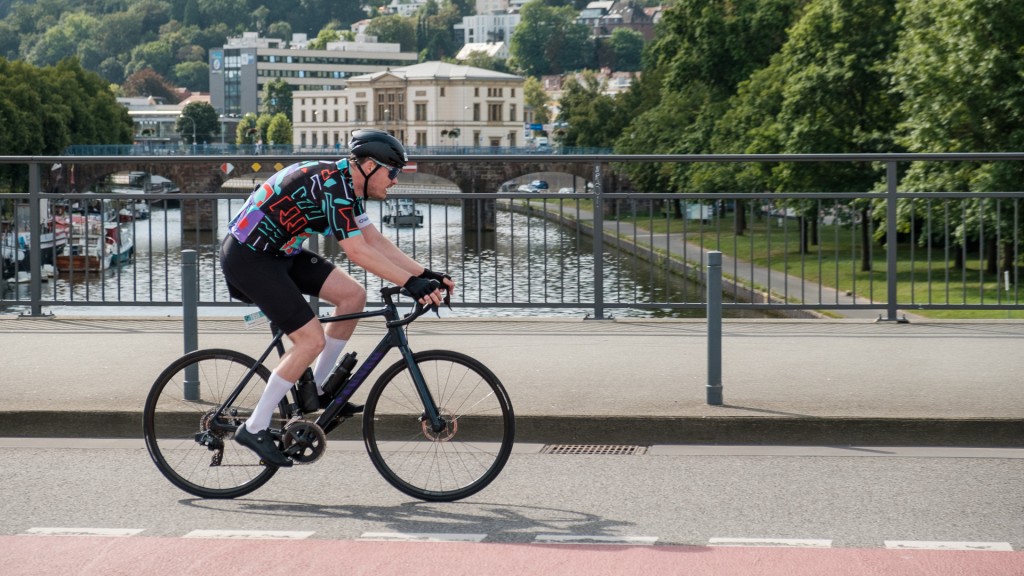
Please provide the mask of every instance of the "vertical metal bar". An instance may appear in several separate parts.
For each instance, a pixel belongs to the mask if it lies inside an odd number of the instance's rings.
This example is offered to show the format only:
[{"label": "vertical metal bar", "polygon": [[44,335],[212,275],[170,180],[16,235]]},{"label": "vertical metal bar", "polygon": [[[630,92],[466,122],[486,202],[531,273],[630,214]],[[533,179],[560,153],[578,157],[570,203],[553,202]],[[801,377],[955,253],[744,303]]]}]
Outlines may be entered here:
[{"label": "vertical metal bar", "polygon": [[601,164],[594,164],[594,205],[593,216],[594,238],[593,247],[594,269],[594,319],[604,319],[604,289],[603,250],[603,209]]},{"label": "vertical metal bar", "polygon": [[[41,264],[42,254],[40,246],[42,227],[42,218],[40,206],[41,198],[41,166],[37,163],[31,163],[29,167],[29,187],[30,241],[29,252],[30,274],[30,316],[42,316],[41,301],[42,297]],[[16,233],[12,232],[12,238],[17,238]],[[16,242],[12,244],[16,249]]]},{"label": "vertical metal bar", "polygon": [[722,253],[718,251],[710,251],[707,255],[707,273],[706,277],[707,293],[707,369],[706,402],[710,405],[719,405],[723,403],[721,368],[722,345],[721,347],[722,327]]},{"label": "vertical metal bar", "polygon": [[[183,319],[184,350],[186,354],[198,349],[198,322],[197,318],[198,302],[198,255],[196,250],[182,250],[182,297]],[[186,367],[185,380],[183,384],[185,400],[196,401],[200,399],[198,367],[194,364]]]},{"label": "vertical metal bar", "polygon": [[888,161],[886,167],[886,176],[887,190],[886,194],[887,210],[886,252],[887,262],[887,321],[897,321],[897,189],[897,165],[895,161]]}]

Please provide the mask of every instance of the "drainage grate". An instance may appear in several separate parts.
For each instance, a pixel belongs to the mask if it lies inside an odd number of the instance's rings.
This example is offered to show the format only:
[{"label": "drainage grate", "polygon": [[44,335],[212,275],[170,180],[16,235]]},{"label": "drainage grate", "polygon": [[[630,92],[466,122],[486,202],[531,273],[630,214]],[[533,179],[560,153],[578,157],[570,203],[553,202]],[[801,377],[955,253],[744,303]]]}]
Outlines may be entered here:
[{"label": "drainage grate", "polygon": [[544,446],[541,451],[541,454],[578,455],[621,455],[625,456],[634,455],[641,455],[646,453],[647,447],[643,446],[629,445],[560,445],[554,444]]}]

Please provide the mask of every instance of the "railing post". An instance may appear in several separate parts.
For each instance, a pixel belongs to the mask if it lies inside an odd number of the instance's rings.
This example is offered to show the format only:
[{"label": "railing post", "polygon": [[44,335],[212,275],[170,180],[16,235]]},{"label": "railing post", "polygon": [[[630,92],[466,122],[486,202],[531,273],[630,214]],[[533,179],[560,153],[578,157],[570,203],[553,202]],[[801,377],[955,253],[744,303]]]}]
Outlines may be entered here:
[{"label": "railing post", "polygon": [[594,171],[593,228],[594,229],[593,246],[594,272],[594,319],[599,320],[604,319],[603,248],[603,213],[602,182],[601,164],[594,164]]},{"label": "railing post", "polygon": [[[181,275],[183,318],[184,352],[188,353],[198,349],[198,253],[194,250],[183,250]],[[194,364],[185,368],[184,399],[192,401],[200,400],[200,393],[198,367]]]},{"label": "railing post", "polygon": [[41,306],[42,294],[42,251],[40,246],[42,233],[41,192],[41,168],[39,163],[30,163],[29,167],[29,194],[30,244],[29,248],[30,278],[30,314],[34,317],[43,315]]},{"label": "railing post", "polygon": [[897,255],[898,213],[897,196],[898,186],[897,165],[895,161],[888,161],[886,165],[886,177],[887,189],[886,193],[887,213],[886,246],[887,270],[887,321],[898,321],[897,314]]},{"label": "railing post", "polygon": [[722,253],[718,251],[710,251],[707,255],[707,264],[706,282],[707,290],[707,371],[706,402],[710,405],[723,405],[721,360],[722,352],[721,340],[722,334]]}]

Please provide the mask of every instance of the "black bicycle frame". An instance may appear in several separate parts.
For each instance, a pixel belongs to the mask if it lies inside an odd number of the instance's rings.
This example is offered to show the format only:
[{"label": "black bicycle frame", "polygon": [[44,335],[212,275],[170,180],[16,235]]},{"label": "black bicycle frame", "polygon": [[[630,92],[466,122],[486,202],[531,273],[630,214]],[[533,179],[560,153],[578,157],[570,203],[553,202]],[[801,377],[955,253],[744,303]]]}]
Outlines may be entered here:
[{"label": "black bicycle frame", "polygon": [[[397,347],[408,368],[425,410],[425,419],[429,420],[434,433],[444,429],[446,424],[441,418],[435,402],[415,361],[405,331],[401,329],[430,309],[416,303],[415,309],[401,319],[398,315],[397,307],[392,298],[401,291],[397,286],[380,290],[386,306],[381,309],[319,318],[321,324],[383,316],[388,331],[370,354],[337,394],[334,400],[315,421],[318,426],[324,427],[335,419],[348,401],[391,349]],[[218,425],[219,417],[227,407],[232,405],[256,372],[257,368],[264,363],[274,349],[283,354],[283,331],[275,328],[273,339],[261,356],[249,370],[236,388],[218,409],[216,417],[212,419],[211,428],[220,428],[227,432],[234,429]]]}]

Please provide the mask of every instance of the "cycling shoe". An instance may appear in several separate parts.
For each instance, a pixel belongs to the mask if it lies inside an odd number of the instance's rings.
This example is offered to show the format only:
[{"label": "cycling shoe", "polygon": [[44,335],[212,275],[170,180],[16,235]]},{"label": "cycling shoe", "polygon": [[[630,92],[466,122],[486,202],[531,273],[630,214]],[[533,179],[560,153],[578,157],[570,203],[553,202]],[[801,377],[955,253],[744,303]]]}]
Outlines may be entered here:
[{"label": "cycling shoe", "polygon": [[234,439],[240,444],[250,449],[258,455],[262,459],[263,463],[279,467],[292,467],[293,461],[280,451],[268,432],[268,430],[264,430],[254,433],[249,432],[244,423],[238,427],[235,433]]}]

